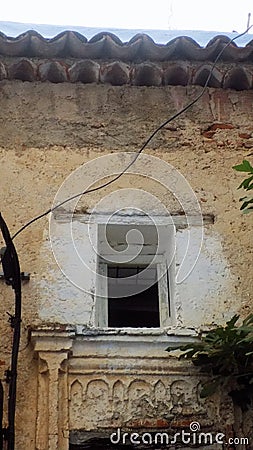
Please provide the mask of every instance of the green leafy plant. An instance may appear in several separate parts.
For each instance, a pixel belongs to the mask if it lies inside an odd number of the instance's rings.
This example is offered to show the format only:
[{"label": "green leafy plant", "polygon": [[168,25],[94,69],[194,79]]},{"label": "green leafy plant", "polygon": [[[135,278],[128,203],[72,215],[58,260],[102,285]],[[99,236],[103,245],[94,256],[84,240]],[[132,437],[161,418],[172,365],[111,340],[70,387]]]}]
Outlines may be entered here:
[{"label": "green leafy plant", "polygon": [[[239,185],[238,189],[244,188],[243,189],[248,192],[252,190],[253,188],[253,168],[248,160],[244,160],[241,164],[233,166],[234,170],[242,172],[246,172],[250,176],[243,180],[241,184]],[[247,196],[243,197],[239,200],[243,202],[240,209],[243,210],[244,213],[248,213],[253,211],[253,197]]]},{"label": "green leafy plant", "polygon": [[[200,367],[211,375],[211,380],[204,384],[200,394],[202,398],[210,396],[221,388],[227,389],[232,398],[235,403],[236,403],[245,411],[250,403],[251,394],[253,391],[253,314],[250,314],[239,326],[237,323],[239,319],[239,315],[234,315],[231,320],[227,322],[225,326],[218,326],[205,334],[201,333],[198,342],[177,347],[182,352],[178,359],[190,359],[195,365]],[[170,352],[176,349],[169,346],[166,350]]]}]

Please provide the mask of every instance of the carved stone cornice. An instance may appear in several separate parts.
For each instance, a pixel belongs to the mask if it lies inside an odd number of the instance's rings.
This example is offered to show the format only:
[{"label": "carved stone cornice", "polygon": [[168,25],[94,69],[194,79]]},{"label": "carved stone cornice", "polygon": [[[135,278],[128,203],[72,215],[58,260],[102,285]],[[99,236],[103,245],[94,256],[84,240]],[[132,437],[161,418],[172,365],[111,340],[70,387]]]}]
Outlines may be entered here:
[{"label": "carved stone cornice", "polygon": [[43,327],[36,329],[32,330],[31,335],[31,341],[33,345],[36,352],[67,352],[71,350],[72,342],[73,338],[75,335],[75,329],[70,327],[60,326],[62,327],[49,326],[47,327]]}]

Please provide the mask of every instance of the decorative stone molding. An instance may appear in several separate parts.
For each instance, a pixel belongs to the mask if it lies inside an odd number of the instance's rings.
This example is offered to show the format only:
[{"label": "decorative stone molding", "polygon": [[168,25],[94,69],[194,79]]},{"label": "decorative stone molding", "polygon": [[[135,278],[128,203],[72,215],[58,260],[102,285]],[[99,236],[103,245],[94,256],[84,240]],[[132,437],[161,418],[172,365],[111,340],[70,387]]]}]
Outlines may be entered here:
[{"label": "decorative stone molding", "polygon": [[[167,346],[177,342],[189,342],[193,337],[183,335],[173,336],[151,332],[139,334],[117,333],[110,330],[104,331],[77,329],[48,329],[32,331],[32,341],[39,358],[38,363],[38,389],[36,439],[36,450],[68,450],[69,444],[76,434],[86,439],[89,435],[107,433],[118,428],[130,430],[167,430],[172,433],[183,428],[187,429],[192,421],[198,421],[205,430],[215,430],[221,420],[219,396],[206,402],[199,397],[201,382],[198,370],[194,369],[190,363],[181,363],[175,358],[169,357],[165,350]],[[233,423],[233,412],[231,400],[226,399],[226,417],[222,419],[224,427]]]}]

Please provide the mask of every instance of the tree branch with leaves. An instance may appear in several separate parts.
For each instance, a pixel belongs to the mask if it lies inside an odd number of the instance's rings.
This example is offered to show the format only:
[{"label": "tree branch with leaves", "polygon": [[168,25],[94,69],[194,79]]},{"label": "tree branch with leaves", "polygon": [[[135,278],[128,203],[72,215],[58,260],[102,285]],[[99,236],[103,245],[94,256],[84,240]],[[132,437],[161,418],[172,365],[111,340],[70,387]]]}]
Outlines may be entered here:
[{"label": "tree branch with leaves", "polygon": [[[235,315],[227,322],[225,326],[219,326],[206,333],[201,333],[200,338],[196,343],[192,343],[178,347],[182,352],[178,359],[190,359],[194,365],[199,367],[205,372],[212,376],[203,386],[200,394],[202,398],[208,397],[212,395],[220,389],[227,390],[234,402],[240,406],[242,410],[246,410],[251,401],[251,397],[253,390],[253,314],[251,314],[238,326],[239,315]],[[167,347],[168,352],[174,351],[176,347]]]},{"label": "tree branch with leaves", "polygon": [[[252,191],[253,187],[253,168],[248,160],[244,160],[241,164],[233,166],[233,169],[240,172],[245,172],[250,176],[243,180],[241,184],[239,185],[238,189],[243,189],[247,192]],[[252,194],[251,196],[246,195],[246,196],[240,198],[240,202],[241,200],[243,202],[240,208],[243,212],[245,214],[249,213],[253,211],[253,198]]]}]

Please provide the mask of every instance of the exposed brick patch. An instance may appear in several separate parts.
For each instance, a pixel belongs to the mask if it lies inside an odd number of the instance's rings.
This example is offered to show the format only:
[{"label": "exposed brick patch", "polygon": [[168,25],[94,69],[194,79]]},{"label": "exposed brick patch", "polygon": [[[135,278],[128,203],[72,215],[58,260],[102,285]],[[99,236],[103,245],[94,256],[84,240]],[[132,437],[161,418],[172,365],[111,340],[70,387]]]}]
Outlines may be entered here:
[{"label": "exposed brick patch", "polygon": [[251,133],[241,132],[240,134],[239,132],[239,137],[243,139],[247,139],[251,138],[252,134],[251,136]]},{"label": "exposed brick patch", "polygon": [[201,133],[203,136],[209,139],[212,139],[216,131],[220,129],[225,130],[233,129],[237,128],[233,125],[229,123],[214,123],[211,125]]}]

